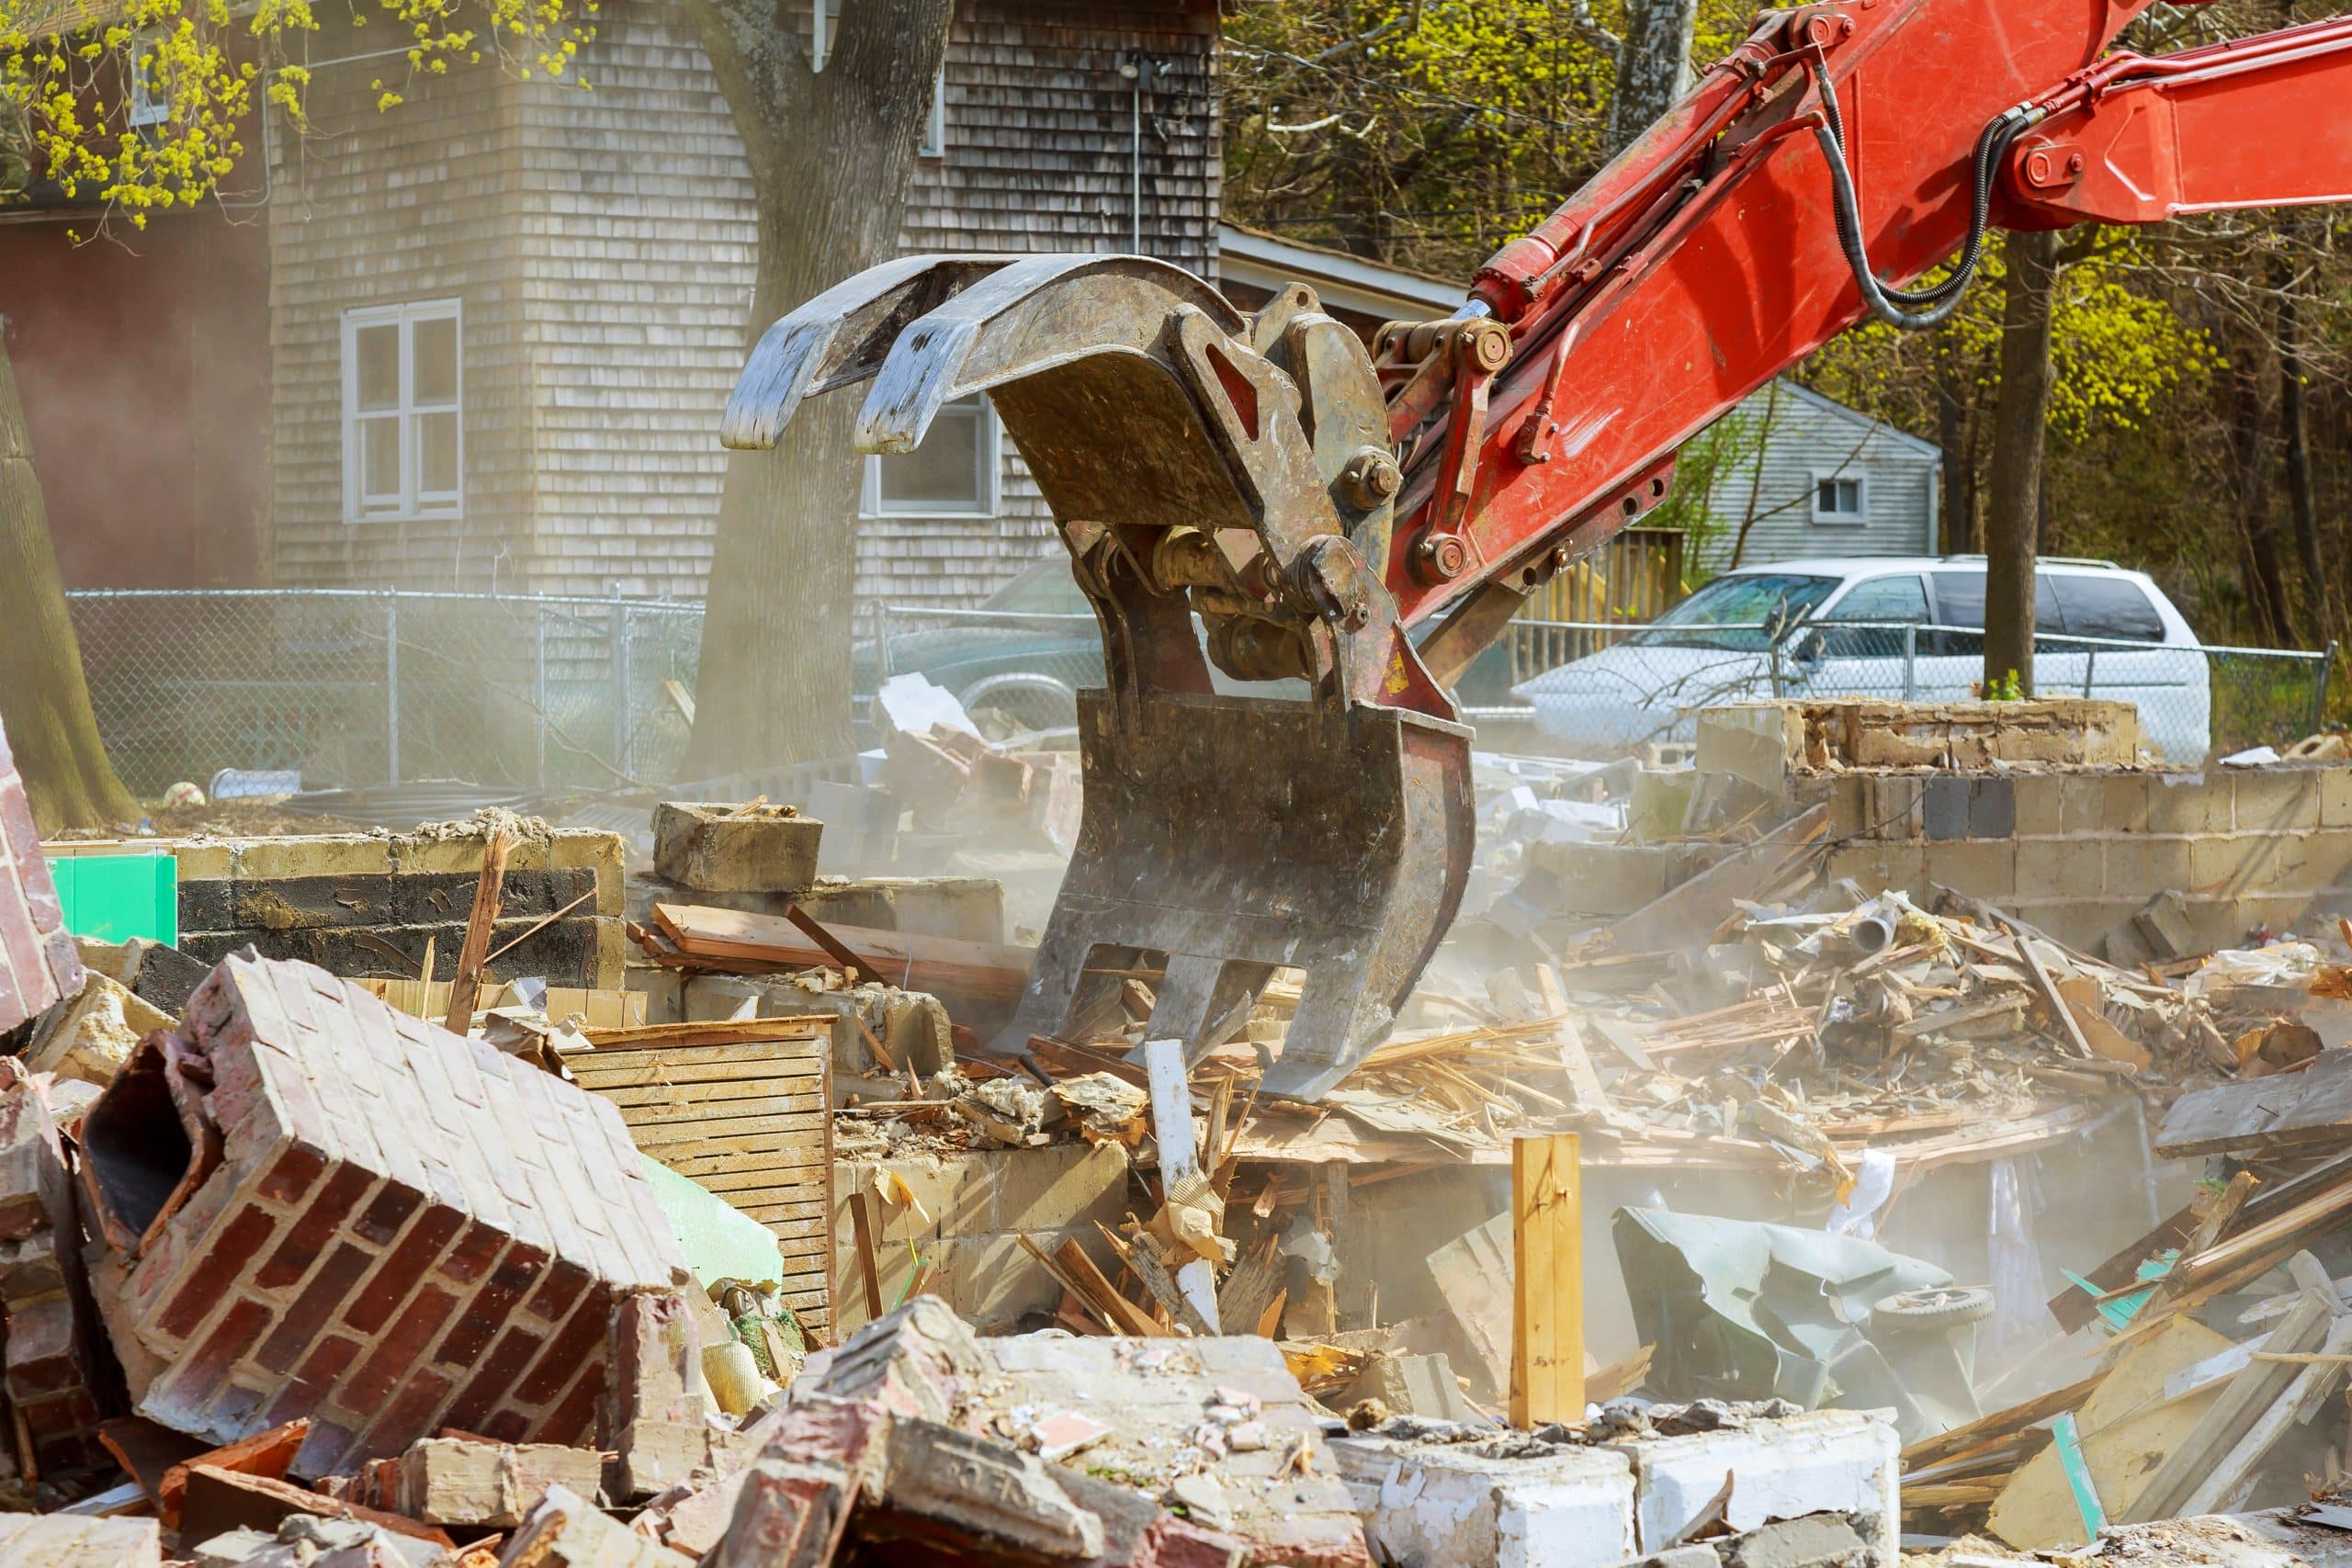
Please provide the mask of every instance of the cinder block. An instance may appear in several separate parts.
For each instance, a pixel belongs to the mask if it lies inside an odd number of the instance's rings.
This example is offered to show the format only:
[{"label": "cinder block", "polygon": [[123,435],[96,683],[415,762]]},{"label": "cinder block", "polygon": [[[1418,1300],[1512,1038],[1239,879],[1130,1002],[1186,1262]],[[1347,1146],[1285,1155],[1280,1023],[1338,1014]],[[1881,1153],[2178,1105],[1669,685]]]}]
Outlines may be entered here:
[{"label": "cinder block", "polygon": [[1634,1519],[1634,1475],[1627,1456],[1600,1449],[1571,1450],[1541,1457],[1504,1459],[1482,1455],[1464,1448],[1363,1436],[1331,1439],[1327,1446],[1351,1494],[1376,1560],[1429,1568],[1592,1568],[1623,1562],[1636,1551]]},{"label": "cinder block", "polygon": [[2105,840],[2093,834],[2069,838],[2019,839],[2016,846],[2014,887],[2019,898],[2059,897],[2097,897],[2105,887]]},{"label": "cinder block", "polygon": [[2140,773],[2086,773],[2059,775],[2063,829],[2064,833],[2138,833],[2149,830],[2148,784]]},{"label": "cinder block", "polygon": [[1968,836],[1978,839],[2006,839],[2016,835],[2016,803],[2013,779],[2005,775],[1972,777],[1969,782]]},{"label": "cinder block", "polygon": [[1842,773],[1831,780],[1829,801],[1831,811],[1830,833],[1837,839],[1855,839],[1878,832],[1874,810],[1876,779],[1866,773]]},{"label": "cinder block", "polygon": [[657,875],[687,888],[733,892],[797,893],[814,886],[822,823],[785,808],[747,814],[741,806],[728,803],[663,802],[656,807],[652,820]]},{"label": "cinder block", "polygon": [[[2020,896],[2009,907],[2014,916],[2072,947],[2092,953],[2099,952],[2110,932],[2130,930],[2135,907],[2129,899],[2089,897],[2030,898]],[[2026,858],[2021,852],[2019,864],[2021,874]]]},{"label": "cinder block", "polygon": [[1800,705],[1792,703],[1761,702],[1731,705],[1702,710],[1694,721],[1694,761],[1700,774],[1726,774],[1746,780],[1775,796],[1786,796],[1792,775],[1804,765],[1804,715]]},{"label": "cinder block", "polygon": [[1879,1562],[1892,1568],[1896,1560],[1898,1440],[1892,1422],[1881,1412],[1819,1411],[1774,1421],[1752,1421],[1737,1427],[1677,1437],[1644,1438],[1608,1445],[1632,1461],[1635,1484],[1634,1507],[1639,1547],[1651,1551],[1674,1542],[1698,1522],[1731,1484],[1724,1520],[1732,1530],[1747,1531],[1772,1520],[1825,1512],[1874,1515],[1881,1522],[1882,1538],[1871,1544]]},{"label": "cinder block", "polygon": [[[1098,1145],[1063,1145],[1038,1150],[1007,1150],[1001,1157],[1002,1174],[993,1186],[987,1230],[1003,1234],[1069,1228],[1097,1218],[1115,1223],[1125,1207],[1129,1162],[1125,1147],[1114,1143]],[[1035,1157],[1047,1154],[1062,1156],[1051,1160]]]},{"label": "cinder block", "polygon": [[2327,765],[2318,770],[2320,793],[2319,819],[2321,826],[2331,828],[2352,828],[2352,764]]},{"label": "cinder block", "polygon": [[2308,829],[2320,825],[2322,773],[2318,769],[2280,767],[2228,771],[2233,795],[2233,826],[2239,832],[2275,832]]},{"label": "cinder block", "polygon": [[2054,837],[2064,831],[2064,788],[2066,775],[2055,773],[2018,773],[2010,777],[2014,804],[2014,829],[2018,837]]},{"label": "cinder block", "polygon": [[1922,782],[1922,836],[1932,842],[1965,840],[1970,834],[1970,795],[1974,781],[1959,773],[1930,776]]},{"label": "cinder block", "polygon": [[1922,870],[1927,879],[1968,895],[1996,902],[2007,898],[2015,892],[2018,847],[2013,839],[1925,842]]},{"label": "cinder block", "polygon": [[1915,897],[1923,897],[1927,876],[1924,841],[1883,842],[1864,840],[1832,850],[1824,871],[1829,882],[1849,877],[1870,893],[1898,889]]},{"label": "cinder block", "polygon": [[1917,774],[1894,773],[1874,775],[1873,786],[1876,837],[1893,840],[1916,840],[1924,835],[1923,803],[1926,777]]},{"label": "cinder block", "polygon": [[[235,840],[233,879],[241,881],[266,881],[307,877],[360,877],[390,874],[394,869],[392,840],[357,835],[292,835]],[[480,849],[477,845],[471,869],[479,869]]]},{"label": "cinder block", "polygon": [[2121,834],[2108,839],[2105,853],[2105,890],[2111,895],[2142,902],[2159,892],[2182,890],[2193,886],[2190,846],[2194,840],[2185,834]]},{"label": "cinder block", "polygon": [[2219,770],[2200,775],[2156,772],[2145,775],[2148,830],[2154,833],[2215,833],[2230,831],[2233,825],[2233,784],[2225,772]]},{"label": "cinder block", "polygon": [[646,1017],[648,1025],[684,1021],[684,998],[685,976],[679,971],[650,964],[627,964],[623,980],[628,989],[646,994]]}]

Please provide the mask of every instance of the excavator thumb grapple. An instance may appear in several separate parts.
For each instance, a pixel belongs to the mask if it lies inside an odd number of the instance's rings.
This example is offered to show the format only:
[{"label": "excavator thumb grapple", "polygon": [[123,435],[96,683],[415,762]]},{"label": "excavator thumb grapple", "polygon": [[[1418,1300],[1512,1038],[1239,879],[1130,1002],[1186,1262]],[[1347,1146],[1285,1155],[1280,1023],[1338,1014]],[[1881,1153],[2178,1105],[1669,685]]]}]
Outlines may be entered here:
[{"label": "excavator thumb grapple", "polygon": [[[1106,688],[1080,695],[1084,802],[1079,841],[1017,1012],[996,1048],[1022,1051],[1032,1035],[1069,1035],[1108,1017],[1126,976],[1157,972],[1150,1036],[1182,1039],[1193,1058],[1231,1035],[1278,967],[1304,971],[1301,1001],[1263,1091],[1311,1100],[1330,1088],[1380,1040],[1456,912],[1474,845],[1468,732],[1406,637],[1383,574],[1399,479],[1380,381],[1362,341],[1296,287],[1249,315],[1182,269],[1136,256],[928,256],[892,261],[840,284],[775,324],[755,348],[728,408],[722,437],[730,447],[772,447],[805,398],[870,380],[855,434],[862,451],[910,452],[943,405],[985,392],[1046,496],[1104,637]],[[1220,694],[1211,662],[1235,682],[1287,682],[1295,697]]]}]

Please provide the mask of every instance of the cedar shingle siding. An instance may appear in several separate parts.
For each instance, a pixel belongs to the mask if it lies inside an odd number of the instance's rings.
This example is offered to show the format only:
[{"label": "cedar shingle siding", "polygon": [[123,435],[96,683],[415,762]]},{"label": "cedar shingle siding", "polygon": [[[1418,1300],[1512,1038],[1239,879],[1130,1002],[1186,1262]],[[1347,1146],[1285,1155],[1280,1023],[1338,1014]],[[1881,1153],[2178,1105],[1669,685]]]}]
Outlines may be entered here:
[{"label": "cedar shingle siding", "polygon": [[[724,458],[716,442],[717,417],[742,362],[754,260],[750,175],[723,101],[673,0],[628,0],[604,8],[599,39],[582,53],[591,94],[470,68],[411,85],[396,59],[320,70],[311,98],[313,119],[331,135],[276,139],[271,209],[275,554],[278,581],[295,584],[501,589],[697,597],[704,592]],[[1146,99],[1142,208],[1146,250],[1213,275],[1220,172],[1215,8],[1202,0],[1019,5],[958,0],[947,62],[944,153],[922,162],[910,197],[907,250],[1126,250],[1130,243],[1130,88],[1116,68],[1136,50],[1159,58],[1164,73]],[[352,307],[455,297],[463,300],[465,495],[461,520],[343,522],[341,320]],[[904,603],[971,604],[1053,545],[1046,508],[1007,442],[997,515],[957,519],[865,519],[860,527],[858,593]],[[375,109],[379,74],[410,101],[384,115]]]},{"label": "cedar shingle siding", "polygon": [[[1743,423],[1740,448],[1760,452],[1760,468],[1755,458],[1731,464],[1716,482],[1708,506],[1717,524],[1702,552],[1708,565],[1724,566],[1743,521],[1754,516],[1741,564],[1753,565],[1812,557],[1933,554],[1939,547],[1937,514],[1940,454],[1935,446],[1783,379],[1753,393],[1729,416]],[[1865,502],[1860,522],[1815,520],[1814,501],[1816,478],[1835,476],[1860,479]]]}]

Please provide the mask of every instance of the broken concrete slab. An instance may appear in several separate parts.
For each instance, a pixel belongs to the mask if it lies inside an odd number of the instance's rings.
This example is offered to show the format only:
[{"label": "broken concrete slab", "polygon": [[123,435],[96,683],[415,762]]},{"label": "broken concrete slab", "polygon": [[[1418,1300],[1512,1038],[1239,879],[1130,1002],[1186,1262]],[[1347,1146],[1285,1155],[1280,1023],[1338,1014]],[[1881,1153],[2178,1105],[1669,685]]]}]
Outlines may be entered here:
[{"label": "broken concrete slab", "polygon": [[1399,1568],[1596,1568],[1629,1558],[1636,1549],[1634,1465],[1620,1452],[1562,1445],[1538,1457],[1512,1457],[1487,1450],[1488,1445],[1425,1443],[1370,1435],[1331,1439],[1329,1446],[1376,1555]]},{"label": "broken concrete slab", "polygon": [[551,1486],[508,1540],[498,1561],[502,1568],[688,1568],[694,1560],[638,1534],[605,1515],[585,1498],[565,1487]]},{"label": "broken concrete slab", "polygon": [[662,802],[652,816],[655,872],[662,879],[684,887],[705,891],[798,894],[814,886],[823,823],[791,807],[734,803]]},{"label": "broken concrete slab", "polygon": [[110,1082],[147,1034],[174,1028],[175,1019],[144,1001],[121,984],[102,975],[90,973],[79,996],[44,1013],[23,1058],[28,1070],[103,1086]]},{"label": "broken concrete slab", "polygon": [[163,1561],[159,1523],[152,1519],[96,1518],[53,1515],[0,1515],[0,1562],[52,1568],[159,1568]]},{"label": "broken concrete slab", "polygon": [[1891,1568],[1896,1562],[1898,1438],[1890,1412],[1826,1410],[1746,1421],[1719,1429],[1674,1436],[1629,1438],[1606,1445],[1631,1461],[1635,1478],[1634,1518],[1641,1546],[1652,1551],[1684,1537],[1733,1482],[1723,1517],[1732,1529],[1744,1531],[1777,1520],[1826,1512],[1866,1516],[1876,1523],[1871,1547],[1876,1562]]},{"label": "broken concrete slab", "polygon": [[634,1292],[695,1289],[617,1113],[571,1084],[393,1010],[364,990],[308,965],[238,956],[226,960],[193,998],[180,1032],[143,1049],[84,1119],[85,1189],[104,1249],[120,1267],[93,1270],[112,1300],[107,1323],[124,1358],[141,1415],[222,1442],[302,1414],[314,1421],[295,1473],[313,1476],[400,1452],[424,1433],[449,1426],[505,1441],[571,1443],[594,1434],[613,1304]]}]

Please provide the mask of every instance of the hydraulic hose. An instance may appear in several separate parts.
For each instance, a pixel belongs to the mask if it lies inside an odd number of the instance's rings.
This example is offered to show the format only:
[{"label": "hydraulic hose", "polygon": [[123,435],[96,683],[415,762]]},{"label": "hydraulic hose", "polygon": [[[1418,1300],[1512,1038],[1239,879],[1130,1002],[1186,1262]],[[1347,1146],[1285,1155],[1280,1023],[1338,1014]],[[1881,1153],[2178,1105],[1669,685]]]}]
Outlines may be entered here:
[{"label": "hydraulic hose", "polygon": [[1840,243],[1864,301],[1878,318],[1901,330],[1924,331],[1938,327],[1956,310],[1979,267],[1988,230],[1991,195],[2003,158],[2016,137],[2043,118],[2044,110],[2020,104],[1994,118],[1980,132],[1973,152],[1971,224],[1960,259],[1950,277],[1926,289],[1911,290],[1885,283],[1875,275],[1867,253],[1835,88],[1818,61],[1807,62],[1822,104],[1822,121],[1813,129],[1828,166],[1833,188],[1833,210]]}]

